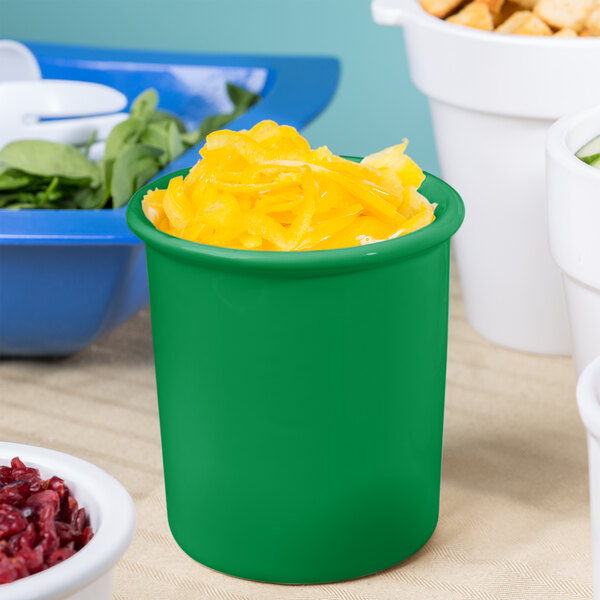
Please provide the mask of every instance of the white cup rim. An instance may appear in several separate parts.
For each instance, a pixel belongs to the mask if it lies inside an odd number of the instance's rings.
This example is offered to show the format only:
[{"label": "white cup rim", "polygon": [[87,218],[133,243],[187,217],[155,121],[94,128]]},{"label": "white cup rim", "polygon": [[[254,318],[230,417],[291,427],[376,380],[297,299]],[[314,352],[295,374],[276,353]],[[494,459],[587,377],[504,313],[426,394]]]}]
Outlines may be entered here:
[{"label": "white cup rim", "polygon": [[16,455],[28,466],[39,468],[63,478],[67,484],[74,481],[79,489],[85,489],[88,495],[94,499],[98,513],[96,519],[98,523],[91,541],[71,558],[49,569],[16,581],[0,586],[0,600],[57,600],[65,597],[101,577],[113,567],[129,545],[133,537],[136,520],[134,504],[128,492],[115,478],[91,463],[64,453],[33,446],[0,441],[0,461],[5,465]]},{"label": "white cup rim", "polygon": [[560,118],[549,128],[546,142],[547,152],[552,158],[571,170],[576,170],[578,176],[590,178],[600,183],[600,169],[593,169],[574,155],[586,142],[579,141],[575,142],[572,136],[575,131],[591,122],[598,123],[596,132],[590,131],[589,136],[586,141],[590,141],[596,135],[600,135],[600,106],[596,104],[589,108],[571,113]]},{"label": "white cup rim", "polygon": [[577,402],[581,418],[586,428],[590,434],[600,441],[600,355],[586,366],[579,377],[577,385]]}]

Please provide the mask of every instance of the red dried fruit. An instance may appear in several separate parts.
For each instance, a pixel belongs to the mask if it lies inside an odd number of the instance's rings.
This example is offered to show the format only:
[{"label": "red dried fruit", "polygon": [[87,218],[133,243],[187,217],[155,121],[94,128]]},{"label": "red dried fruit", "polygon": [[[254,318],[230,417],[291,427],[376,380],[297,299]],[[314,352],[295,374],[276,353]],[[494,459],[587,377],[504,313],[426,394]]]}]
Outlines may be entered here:
[{"label": "red dried fruit", "polygon": [[52,517],[54,517],[58,512],[60,504],[60,499],[58,494],[56,491],[47,489],[43,491],[35,493],[28,497],[25,503],[25,507],[30,507],[36,510],[41,510],[41,508],[47,505],[52,506]]},{"label": "red dried fruit", "polygon": [[81,533],[86,525],[87,517],[86,512],[84,508],[80,508],[73,512],[71,516],[71,523],[70,521],[71,526],[76,532]]},{"label": "red dried fruit", "polygon": [[81,547],[85,546],[93,537],[94,535],[93,530],[91,526],[87,526],[83,531],[81,538]]},{"label": "red dried fruit", "polygon": [[17,579],[18,575],[17,569],[9,558],[5,556],[0,557],[0,584],[9,583]]},{"label": "red dried fruit", "polygon": [[0,504],[9,504],[14,506],[21,507],[30,490],[30,483],[26,481],[20,480],[4,485],[0,490]]},{"label": "red dried fruit", "polygon": [[14,534],[22,531],[27,527],[28,523],[21,513],[18,509],[8,504],[0,504],[0,538],[5,538]]},{"label": "red dried fruit", "polygon": [[35,548],[25,547],[20,550],[18,556],[22,559],[30,574],[36,573],[43,569],[46,565],[44,563],[44,557],[42,548],[39,546]]},{"label": "red dried fruit", "polygon": [[74,555],[76,552],[73,550],[65,547],[55,551],[49,556],[47,563],[48,567],[54,566],[55,565]]},{"label": "red dried fruit", "polygon": [[23,462],[17,457],[14,457],[11,461],[11,467],[13,471],[17,469],[25,469],[27,468]]},{"label": "red dried fruit", "polygon": [[65,485],[63,480],[58,477],[54,476],[48,480],[48,488],[57,492],[61,501],[65,494],[69,493],[68,487]]},{"label": "red dried fruit", "polygon": [[0,466],[0,584],[7,583],[53,566],[69,558],[89,542],[94,537],[85,508],[80,508],[62,479],[55,476],[43,481],[37,469],[28,467],[16,456],[11,462],[11,466]]},{"label": "red dried fruit", "polygon": [[21,538],[20,542],[21,544],[21,548],[33,548],[36,542],[37,538],[37,532],[34,523],[30,522],[25,530],[21,534]]}]

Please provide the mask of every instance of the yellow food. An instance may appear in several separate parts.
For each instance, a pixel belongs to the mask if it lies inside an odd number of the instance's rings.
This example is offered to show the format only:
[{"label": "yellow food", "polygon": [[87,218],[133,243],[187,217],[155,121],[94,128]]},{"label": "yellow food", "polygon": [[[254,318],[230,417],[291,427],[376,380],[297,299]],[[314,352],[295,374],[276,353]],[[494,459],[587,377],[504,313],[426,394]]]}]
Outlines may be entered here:
[{"label": "yellow food", "polygon": [[326,146],[312,150],[307,142],[294,128],[263,120],[248,131],[221,130],[210,134],[200,153],[202,158],[185,177],[171,178],[167,189],[148,191],[142,202],[144,213],[157,229],[174,236],[203,244],[253,250],[318,250],[360,245],[391,239],[422,228],[433,221],[435,206],[417,191],[424,178],[423,172],[405,153],[407,141],[366,157],[358,164],[334,155]]},{"label": "yellow food", "polygon": [[[451,23],[478,29],[494,31],[498,33],[537,36],[550,36],[562,38],[600,36],[600,0],[419,0],[422,7],[430,14],[442,18]],[[482,6],[488,7],[486,12]]]}]

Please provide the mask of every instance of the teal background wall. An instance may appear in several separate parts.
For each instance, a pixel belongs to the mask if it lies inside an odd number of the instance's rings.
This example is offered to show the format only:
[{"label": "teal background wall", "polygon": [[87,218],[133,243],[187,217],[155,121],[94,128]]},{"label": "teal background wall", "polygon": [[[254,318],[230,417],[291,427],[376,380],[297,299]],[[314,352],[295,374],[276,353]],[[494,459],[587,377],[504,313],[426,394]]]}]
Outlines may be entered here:
[{"label": "teal background wall", "polygon": [[427,101],[410,82],[400,27],[379,27],[372,22],[368,0],[101,0],[0,0],[0,37],[34,41],[192,52],[283,54],[322,54],[335,56],[342,60],[342,75],[336,96],[325,112],[303,131],[313,146],[327,144],[337,154],[363,155],[397,143],[405,136],[410,140],[409,153],[425,170],[438,172]]}]

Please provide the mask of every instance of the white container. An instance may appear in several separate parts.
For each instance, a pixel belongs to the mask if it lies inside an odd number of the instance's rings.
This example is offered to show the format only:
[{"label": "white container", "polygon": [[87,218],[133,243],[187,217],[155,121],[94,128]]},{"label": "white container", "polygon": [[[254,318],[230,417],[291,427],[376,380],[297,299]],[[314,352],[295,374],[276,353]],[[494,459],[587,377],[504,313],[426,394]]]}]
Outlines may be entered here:
[{"label": "white container", "polygon": [[385,25],[402,25],[412,79],[417,87],[429,97],[442,176],[464,197],[466,211],[465,222],[453,240],[469,322],[477,331],[494,342],[519,350],[549,354],[569,354],[571,349],[567,315],[559,273],[549,254],[545,218],[544,147],[547,130],[553,121],[564,114],[600,101],[600,77],[593,76],[600,63],[600,39],[568,39],[496,34],[449,23],[427,14],[415,0],[372,0],[372,10],[375,22]]},{"label": "white container", "polygon": [[600,355],[586,367],[579,378],[577,388],[577,401],[581,418],[587,430],[588,453],[590,486],[590,501],[592,536],[593,552],[594,590],[594,600],[600,600]]},{"label": "white container", "polygon": [[600,106],[559,119],[550,129],[547,140],[547,169],[548,227],[551,251],[562,273],[573,338],[573,359],[578,373],[600,353],[600,170],[590,167],[574,155],[582,146],[600,133]]},{"label": "white container", "polygon": [[104,471],[90,463],[72,456],[51,450],[19,444],[0,442],[0,465],[7,465],[13,457],[17,456],[29,467],[38,468],[43,479],[55,475],[63,479],[80,506],[86,508],[95,534],[92,540],[72,557],[46,570],[11,583],[0,585],[0,600],[112,600],[113,567],[128,547],[134,534],[136,518],[133,501],[122,485]]}]

